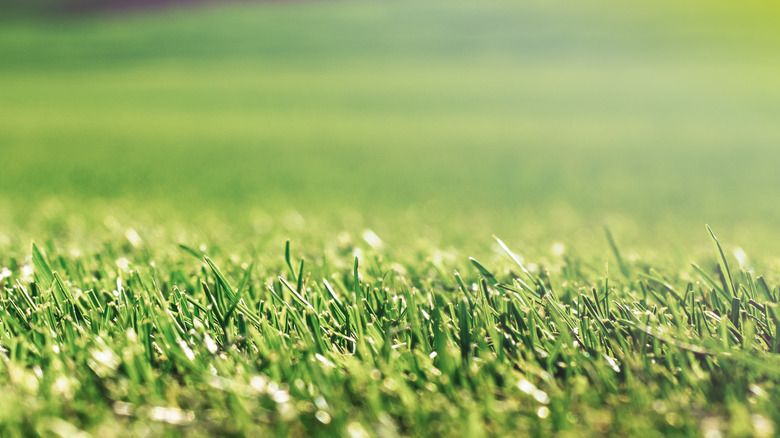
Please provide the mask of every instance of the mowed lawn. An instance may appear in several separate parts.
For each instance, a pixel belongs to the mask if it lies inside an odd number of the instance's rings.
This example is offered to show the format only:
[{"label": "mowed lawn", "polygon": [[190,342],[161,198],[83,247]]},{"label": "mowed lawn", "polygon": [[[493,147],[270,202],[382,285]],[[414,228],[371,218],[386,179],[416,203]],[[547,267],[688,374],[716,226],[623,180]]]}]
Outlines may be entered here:
[{"label": "mowed lawn", "polygon": [[[723,226],[775,224],[780,214],[768,197],[778,186],[778,102],[777,59],[769,54],[776,34],[761,10],[730,11],[716,5],[701,9],[665,4],[646,10],[605,3],[598,7],[502,3],[476,4],[317,2],[311,3],[223,6],[27,22],[5,21],[0,32],[0,139],[3,149],[2,198],[29,206],[47,198],[174,203],[185,215],[227,202],[243,216],[247,206],[270,212],[279,209],[311,212],[353,210],[370,217],[372,209],[409,210],[426,203],[445,217],[482,212],[489,217],[541,218],[555,236],[556,216],[571,216],[585,224],[618,214],[647,227],[661,220],[687,232],[707,222]],[[736,228],[747,245],[767,229],[749,236]],[[504,232],[515,220],[494,222]]]},{"label": "mowed lawn", "polygon": [[[591,5],[539,2],[372,2],[338,1],[215,5],[71,16],[0,18],[0,282],[4,287],[0,317],[0,405],[18,406],[0,415],[0,433],[63,436],[82,430],[92,434],[185,434],[470,435],[552,434],[772,434],[776,430],[777,322],[780,161],[780,59],[773,54],[780,35],[771,19],[777,8],[759,3],[735,11],[724,2],[643,6],[604,2]],[[707,222],[719,236],[723,256],[705,226]],[[514,261],[493,236],[517,253]]]}]

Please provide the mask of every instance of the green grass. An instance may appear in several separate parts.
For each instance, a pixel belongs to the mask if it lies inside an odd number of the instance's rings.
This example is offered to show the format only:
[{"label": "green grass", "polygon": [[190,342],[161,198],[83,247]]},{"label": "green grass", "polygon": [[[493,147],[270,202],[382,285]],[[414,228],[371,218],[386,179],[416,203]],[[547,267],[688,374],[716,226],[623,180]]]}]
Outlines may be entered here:
[{"label": "green grass", "polygon": [[772,436],[780,430],[780,342],[778,229],[779,85],[772,6],[755,4],[738,11],[721,4],[630,6],[605,2],[594,5],[447,2],[315,2],[309,3],[217,6],[108,16],[2,19],[0,32],[0,436],[496,436]]},{"label": "green grass", "polygon": [[[680,274],[659,271],[640,262],[621,261],[622,270],[596,265],[559,253],[547,267],[527,266],[508,249],[505,259],[491,263],[435,260],[412,256],[393,259],[370,234],[364,243],[344,243],[308,257],[293,245],[258,249],[256,254],[204,256],[201,249],[184,246],[150,253],[145,243],[130,231],[126,240],[109,241],[97,252],[77,257],[33,245],[31,266],[20,260],[4,271],[0,344],[3,348],[0,426],[4,436],[49,435],[69,436],[79,429],[98,435],[314,434],[319,435],[486,435],[523,434],[688,436],[718,431],[732,435],[770,436],[775,432],[780,341],[776,285],[748,270],[730,270],[725,257],[719,258],[723,270],[683,266]],[[353,260],[354,247],[362,248]]]}]

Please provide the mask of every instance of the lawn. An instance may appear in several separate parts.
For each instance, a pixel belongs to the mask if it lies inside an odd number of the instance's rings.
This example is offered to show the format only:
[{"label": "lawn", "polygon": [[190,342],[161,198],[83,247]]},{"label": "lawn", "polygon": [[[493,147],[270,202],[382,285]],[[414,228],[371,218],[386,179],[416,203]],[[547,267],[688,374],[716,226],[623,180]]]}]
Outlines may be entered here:
[{"label": "lawn", "polygon": [[376,2],[338,1],[212,5],[67,16],[0,15],[0,407],[0,436],[492,436],[772,436],[779,430],[780,258],[777,253],[780,181],[780,87],[774,5],[755,3],[736,10],[723,2],[642,6],[603,1],[588,5],[559,2]]}]

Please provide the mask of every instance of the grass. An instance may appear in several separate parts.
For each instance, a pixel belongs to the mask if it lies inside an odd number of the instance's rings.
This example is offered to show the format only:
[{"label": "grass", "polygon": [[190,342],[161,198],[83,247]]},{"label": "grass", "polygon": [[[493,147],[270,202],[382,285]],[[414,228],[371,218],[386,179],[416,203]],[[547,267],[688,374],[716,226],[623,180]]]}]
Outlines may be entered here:
[{"label": "grass", "polygon": [[719,3],[696,7],[663,2],[651,6],[523,4],[314,2],[290,4],[238,5],[66,18],[5,17],[0,32],[0,235],[0,436],[517,436],[772,436],[779,431],[780,369],[778,219],[778,86],[771,5],[734,10]]},{"label": "grass", "polygon": [[731,271],[716,239],[721,269],[684,268],[685,276],[671,276],[640,263],[624,262],[623,273],[560,254],[553,269],[528,266],[500,241],[508,256],[497,264],[457,263],[454,273],[434,261],[417,258],[389,259],[375,236],[368,235],[361,256],[353,258],[352,246],[329,249],[321,259],[301,257],[294,244],[250,256],[209,258],[201,249],[183,245],[163,259],[152,260],[142,241],[130,232],[125,242],[110,242],[99,252],[74,258],[32,245],[32,270],[12,265],[3,272],[2,320],[2,428],[4,436],[74,436],[81,429],[96,435],[259,435],[487,435],[522,434],[691,436],[701,433],[772,436],[775,430],[780,339],[778,333],[777,286],[747,270]]}]

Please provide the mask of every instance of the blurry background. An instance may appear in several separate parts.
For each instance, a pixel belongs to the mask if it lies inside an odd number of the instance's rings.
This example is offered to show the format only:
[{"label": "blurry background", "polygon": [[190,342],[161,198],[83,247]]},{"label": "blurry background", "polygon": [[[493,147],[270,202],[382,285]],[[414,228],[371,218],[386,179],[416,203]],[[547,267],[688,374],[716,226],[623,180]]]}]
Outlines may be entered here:
[{"label": "blurry background", "polygon": [[710,223],[724,240],[770,255],[780,235],[780,172],[780,66],[777,6],[755,2],[733,7],[730,2],[572,2],[558,1],[488,2],[438,1],[199,2],[135,8],[132,1],[38,2],[3,2],[0,11],[0,216],[7,237],[15,232],[35,233],[34,223],[75,224],[84,234],[109,226],[106,217],[149,223],[184,223],[212,230],[211,221],[227,224],[240,236],[283,227],[333,233],[371,228],[390,243],[426,238],[440,245],[489,246],[493,235],[546,246],[558,241],[579,245],[584,253],[595,240],[604,248],[602,227],[607,224],[626,246],[659,251],[699,244],[711,250],[703,223]]}]

